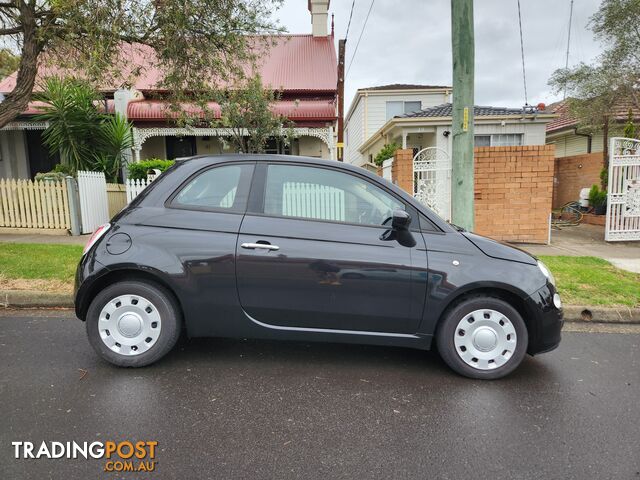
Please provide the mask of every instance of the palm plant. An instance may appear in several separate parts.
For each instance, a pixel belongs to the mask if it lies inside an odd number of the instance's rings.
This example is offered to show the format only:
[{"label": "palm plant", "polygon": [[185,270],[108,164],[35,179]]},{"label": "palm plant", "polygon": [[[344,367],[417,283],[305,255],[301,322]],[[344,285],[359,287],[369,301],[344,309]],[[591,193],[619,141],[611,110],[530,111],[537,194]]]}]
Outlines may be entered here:
[{"label": "palm plant", "polygon": [[133,144],[133,138],[130,124],[125,118],[118,114],[111,116],[104,116],[98,132],[97,145],[97,149],[93,156],[93,162],[94,170],[103,171],[108,181],[113,182],[117,181],[118,174],[123,164],[126,152],[132,148]]},{"label": "palm plant", "polygon": [[96,147],[95,143],[99,136],[101,115],[94,104],[98,99],[95,91],[87,84],[76,79],[51,77],[45,80],[43,91],[35,96],[36,100],[42,101],[46,104],[42,109],[42,113],[37,116],[37,120],[47,122],[48,126],[43,135],[43,142],[53,154],[59,153],[62,163],[74,171],[88,168]]}]

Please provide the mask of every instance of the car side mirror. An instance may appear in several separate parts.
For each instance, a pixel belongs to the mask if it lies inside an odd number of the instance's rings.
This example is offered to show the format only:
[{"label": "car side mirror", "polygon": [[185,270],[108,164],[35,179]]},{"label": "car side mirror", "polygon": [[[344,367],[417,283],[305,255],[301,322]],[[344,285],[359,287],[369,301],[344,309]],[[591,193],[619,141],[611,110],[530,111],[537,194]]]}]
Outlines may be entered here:
[{"label": "car side mirror", "polygon": [[408,230],[409,226],[411,222],[411,215],[407,212],[403,210],[398,209],[393,211],[392,222],[392,226],[393,230],[399,231],[403,231]]},{"label": "car side mirror", "polygon": [[416,245],[416,241],[409,229],[409,226],[411,222],[411,218],[410,214],[403,210],[394,210],[393,215],[391,218],[391,228],[383,233],[380,237],[381,240],[386,241],[396,240],[400,244],[407,247],[413,247]]}]

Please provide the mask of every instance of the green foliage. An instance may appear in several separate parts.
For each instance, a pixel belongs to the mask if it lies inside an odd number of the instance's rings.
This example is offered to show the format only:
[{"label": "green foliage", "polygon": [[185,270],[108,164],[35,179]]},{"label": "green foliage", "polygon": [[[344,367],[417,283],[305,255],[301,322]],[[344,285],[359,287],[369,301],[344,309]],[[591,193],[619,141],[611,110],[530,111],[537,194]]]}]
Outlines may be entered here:
[{"label": "green foliage", "polygon": [[274,137],[280,142],[285,145],[289,144],[293,136],[292,124],[286,117],[274,114],[271,110],[272,105],[282,97],[280,93],[269,88],[264,87],[260,75],[236,83],[233,89],[229,89],[220,96],[219,101],[221,108],[221,118],[218,124],[223,127],[229,128],[232,133],[230,139],[236,149],[242,153],[260,153],[264,152],[268,139]]},{"label": "green foliage", "polygon": [[5,48],[0,48],[0,81],[4,78],[17,70],[20,62],[20,57],[14,54],[9,50]]},{"label": "green foliage", "polygon": [[627,122],[624,129],[624,137],[629,138],[633,138],[633,139],[637,138],[637,133],[638,133],[633,121],[633,110],[630,108],[628,112],[628,117]]},{"label": "green foliage", "polygon": [[385,144],[378,154],[374,157],[374,162],[377,166],[381,166],[384,160],[388,159],[394,156],[395,152],[401,147],[395,143]]},{"label": "green foliage", "polygon": [[128,178],[141,180],[147,178],[148,170],[157,169],[163,172],[175,163],[173,160],[151,159],[128,164]]},{"label": "green foliage", "polygon": [[[20,46],[23,63],[11,101],[0,103],[0,127],[20,114],[29,98],[38,64],[48,63],[72,71],[95,84],[121,86],[131,85],[144,70],[151,68],[162,74],[158,86],[167,91],[167,99],[186,117],[188,110],[179,110],[180,103],[186,101],[202,105],[214,99],[220,87],[244,75],[250,66],[267,54],[256,47],[269,44],[267,34],[284,31],[271,16],[282,5],[282,0],[165,0],[161,1],[137,0],[107,1],[103,0],[0,1],[0,45],[11,42]],[[149,64],[131,69],[132,57],[144,58]]]},{"label": "green foliage", "polygon": [[80,170],[103,171],[108,182],[116,181],[126,151],[132,147],[132,134],[130,122],[118,115],[111,115],[101,112],[98,107],[99,96],[89,84],[79,79],[50,77],[46,79],[43,91],[35,97],[46,104],[36,119],[50,123],[43,133],[43,141],[53,155],[59,152],[62,163],[70,174]]},{"label": "green foliage", "polygon": [[603,189],[602,191],[598,186],[594,184],[591,188],[589,192],[589,204],[595,208],[599,207],[606,204],[607,198],[607,191]]},{"label": "green foliage", "polygon": [[608,187],[608,170],[607,168],[603,168],[600,172],[599,177],[600,175],[601,185],[603,189],[609,188]]},{"label": "green foliage", "polygon": [[549,82],[556,92],[565,92],[569,97],[573,97],[570,103],[570,109],[581,125],[596,130],[601,129],[605,118],[609,116],[614,106],[631,101],[636,111],[640,111],[640,97],[637,93],[637,80],[640,76],[640,57],[637,53],[640,49],[640,31],[637,27],[637,20],[640,16],[640,0],[603,0],[599,9],[590,19],[590,27],[596,38],[602,42],[605,48],[594,64],[589,65],[582,63],[572,68],[555,70]]},{"label": "green foliage", "polygon": [[87,83],[71,78],[62,79],[57,77],[50,77],[45,82],[43,91],[35,99],[43,102],[47,105],[42,108],[43,113],[39,114],[35,119],[49,123],[42,136],[43,142],[52,154],[59,153],[62,163],[68,166],[73,172],[84,169],[89,169],[91,159],[95,150],[101,121],[101,115],[94,104],[98,99],[96,92]]},{"label": "green foliage", "polygon": [[34,176],[36,181],[49,181],[62,182],[67,176],[66,174],[59,172],[52,171],[43,173],[38,173]]}]

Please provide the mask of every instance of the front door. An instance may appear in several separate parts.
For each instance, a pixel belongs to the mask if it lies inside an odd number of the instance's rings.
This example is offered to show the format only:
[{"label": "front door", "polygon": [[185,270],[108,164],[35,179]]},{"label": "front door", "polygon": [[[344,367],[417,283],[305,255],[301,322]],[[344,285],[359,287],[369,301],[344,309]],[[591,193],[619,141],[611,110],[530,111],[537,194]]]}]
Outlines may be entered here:
[{"label": "front door", "polygon": [[168,159],[173,159],[193,156],[196,155],[196,146],[195,137],[187,136],[180,137],[166,137],[166,150]]},{"label": "front door", "polygon": [[[244,310],[253,320],[268,326],[380,332],[414,333],[422,316],[427,284],[420,272],[426,270],[426,254],[423,244],[415,247],[402,246],[395,240],[384,240],[381,236],[389,228],[383,225],[395,209],[405,209],[404,203],[394,195],[361,176],[330,168],[289,164],[262,165],[256,172],[258,182],[254,182],[249,212],[243,220],[237,246],[237,282],[240,301]],[[256,197],[260,200],[258,204],[251,205]],[[423,242],[422,238],[416,235],[416,241]]]}]

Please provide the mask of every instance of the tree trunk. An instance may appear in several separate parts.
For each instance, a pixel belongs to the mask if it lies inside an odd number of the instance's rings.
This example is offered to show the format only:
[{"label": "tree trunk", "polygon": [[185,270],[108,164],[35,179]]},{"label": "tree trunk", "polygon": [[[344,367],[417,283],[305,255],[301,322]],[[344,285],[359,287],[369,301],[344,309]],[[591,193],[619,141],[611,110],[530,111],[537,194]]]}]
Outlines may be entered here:
[{"label": "tree trunk", "polygon": [[23,43],[19,68],[16,81],[16,85],[13,91],[7,95],[5,100],[0,103],[0,129],[8,123],[26,110],[31,97],[36,77],[38,58],[40,51],[40,46],[37,37],[37,28],[35,17],[34,6],[20,1],[20,22],[23,29]]}]

